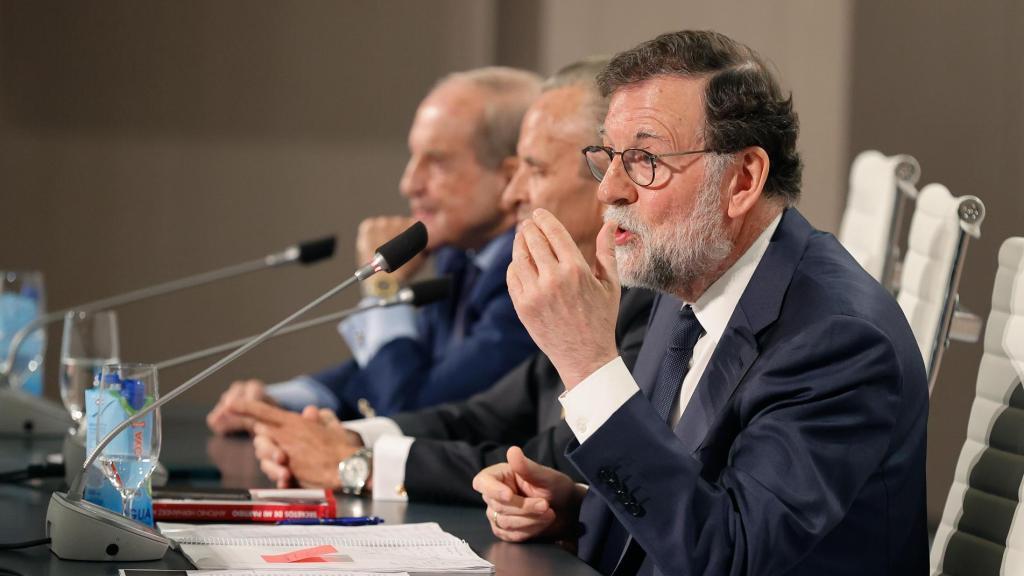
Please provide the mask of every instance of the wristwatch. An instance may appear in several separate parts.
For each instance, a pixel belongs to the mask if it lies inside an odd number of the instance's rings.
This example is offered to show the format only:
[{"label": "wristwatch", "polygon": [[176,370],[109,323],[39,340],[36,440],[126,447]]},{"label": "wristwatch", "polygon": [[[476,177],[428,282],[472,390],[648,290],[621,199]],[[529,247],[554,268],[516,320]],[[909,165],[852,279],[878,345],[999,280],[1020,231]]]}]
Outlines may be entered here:
[{"label": "wristwatch", "polygon": [[338,474],[343,494],[360,495],[366,485],[372,470],[372,450],[367,448],[363,447],[347,458],[338,463]]}]

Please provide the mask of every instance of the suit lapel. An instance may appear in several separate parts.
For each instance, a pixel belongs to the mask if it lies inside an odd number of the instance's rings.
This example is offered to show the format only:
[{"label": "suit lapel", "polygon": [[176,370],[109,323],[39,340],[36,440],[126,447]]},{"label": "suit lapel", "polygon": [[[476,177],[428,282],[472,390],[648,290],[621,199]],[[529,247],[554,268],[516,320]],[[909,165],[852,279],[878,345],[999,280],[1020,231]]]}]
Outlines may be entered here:
[{"label": "suit lapel", "polygon": [[812,229],[805,219],[793,208],[785,211],[778,227],[739,302],[674,432],[692,452],[696,452],[703,444],[714,424],[721,415],[726,404],[759,354],[758,335],[777,320],[782,302]]},{"label": "suit lapel", "polygon": [[511,260],[511,248],[514,238],[514,229],[505,233],[493,241],[500,245],[500,249],[496,249],[498,254],[485,270],[481,270],[475,282],[469,292],[466,314],[469,325],[478,318],[482,309],[492,300],[492,295],[497,291],[507,291],[506,282],[506,273]]}]

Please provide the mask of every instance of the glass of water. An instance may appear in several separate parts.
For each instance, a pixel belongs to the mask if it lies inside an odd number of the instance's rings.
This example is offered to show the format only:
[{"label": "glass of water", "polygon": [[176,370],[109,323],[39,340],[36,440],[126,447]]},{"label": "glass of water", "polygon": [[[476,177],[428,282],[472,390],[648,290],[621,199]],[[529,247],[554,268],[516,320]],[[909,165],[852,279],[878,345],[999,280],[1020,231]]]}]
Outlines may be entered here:
[{"label": "glass of water", "polygon": [[[157,466],[161,445],[161,426],[160,411],[156,410],[133,422],[116,436],[100,453],[96,461],[105,476],[120,494],[124,517],[131,518],[132,500]],[[150,364],[115,363],[103,365],[97,386],[94,429],[96,433],[95,439],[90,441],[98,443],[118,425],[157,401],[159,397],[156,366]]]},{"label": "glass of water", "polygon": [[[43,314],[46,307],[44,282],[42,273],[37,271],[0,271],[0,365],[6,362],[12,338],[17,331]],[[45,354],[46,330],[38,329],[29,334],[20,344],[10,374],[10,382],[12,386],[37,395],[42,394],[43,374],[43,362]]]},{"label": "glass of water", "polygon": [[85,428],[84,415],[85,391],[92,387],[104,364],[119,362],[119,341],[117,315],[115,311],[86,312],[72,311],[65,314],[61,353],[60,389],[62,400],[74,423],[73,431],[77,434],[84,435]]}]

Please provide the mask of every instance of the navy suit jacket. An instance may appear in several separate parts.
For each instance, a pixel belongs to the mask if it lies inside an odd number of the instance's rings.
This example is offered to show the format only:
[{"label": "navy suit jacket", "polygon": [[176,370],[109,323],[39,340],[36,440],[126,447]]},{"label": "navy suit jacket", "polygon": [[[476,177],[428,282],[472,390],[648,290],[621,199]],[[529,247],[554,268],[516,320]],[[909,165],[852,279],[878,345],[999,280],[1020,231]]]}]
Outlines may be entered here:
[{"label": "navy suit jacket", "polygon": [[[415,437],[406,462],[405,485],[409,499],[482,505],[481,497],[472,487],[472,479],[484,467],[505,461],[508,446],[518,444],[529,458],[582,480],[575,468],[564,455],[566,445],[574,436],[562,417],[558,397],[565,389],[554,366],[545,355],[538,353],[510,372],[491,388],[462,402],[446,404],[391,417],[405,435]],[[654,297],[651,291],[640,289],[624,290],[620,303],[616,327],[616,345],[627,366],[633,366],[642,343]]]},{"label": "navy suit jacket", "polygon": [[[362,369],[353,359],[312,377],[327,386],[339,399],[339,417],[346,419],[360,417],[357,407],[359,399],[366,399],[379,416],[385,416],[405,411],[463,399],[488,388],[525,359],[537,352],[537,348],[516,315],[506,286],[506,272],[510,261],[514,231],[508,231],[494,241],[500,243],[499,257],[481,272],[468,293],[423,307],[417,319],[419,338],[398,338],[384,345]],[[452,273],[455,287],[461,286],[465,272],[465,254],[451,248],[442,248],[437,252],[436,263],[440,274]],[[458,299],[465,299],[464,336],[458,339],[453,333]]]},{"label": "navy suit jacket", "polygon": [[580,556],[605,573],[634,574],[647,554],[659,573],[678,575],[925,575],[928,569],[925,498],[926,423],[928,404],[925,369],[911,330],[895,300],[853,260],[831,235],[814,230],[795,209],[787,209],[675,430],[659,419],[648,398],[656,381],[667,339],[682,302],[661,295],[633,373],[641,389],[582,445],[573,441],[566,453],[591,484],[581,512]]}]

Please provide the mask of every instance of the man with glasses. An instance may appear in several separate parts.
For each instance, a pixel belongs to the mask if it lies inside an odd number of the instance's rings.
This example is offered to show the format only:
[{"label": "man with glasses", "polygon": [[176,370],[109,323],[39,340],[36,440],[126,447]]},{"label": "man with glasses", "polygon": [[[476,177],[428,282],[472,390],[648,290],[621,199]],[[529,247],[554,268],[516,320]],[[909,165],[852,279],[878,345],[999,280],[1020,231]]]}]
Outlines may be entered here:
[{"label": "man with glasses", "polygon": [[[439,82],[419,106],[408,137],[410,157],[400,182],[401,194],[408,199],[411,217],[372,217],[360,225],[356,244],[358,260],[368,262],[375,248],[419,219],[428,227],[428,250],[434,257],[438,273],[453,277],[454,293],[451,299],[427,306],[417,317],[410,305],[376,309],[352,317],[338,325],[355,358],[329,370],[265,388],[261,381],[235,382],[206,419],[217,434],[246,429],[252,422],[233,409],[234,403],[247,398],[299,411],[309,404],[332,409],[344,420],[372,414],[386,414],[465,398],[486,388],[537,350],[511,308],[504,274],[509,261],[515,214],[501,204],[501,194],[517,168],[515,149],[521,117],[539,91],[540,79],[532,73],[498,66],[452,74]],[[424,262],[420,257],[391,275],[380,274],[363,285],[369,299],[393,297],[400,284],[412,276]]]},{"label": "man with glasses", "polygon": [[[577,540],[581,556],[604,573],[728,575],[927,574],[925,494],[927,388],[923,361],[899,305],[831,236],[814,230],[793,206],[800,192],[800,161],[796,151],[797,121],[791,102],[756,52],[718,33],[687,31],[662,35],[614,58],[599,79],[611,100],[602,132],[603,145],[584,149],[607,210],[595,270],[583,263],[557,219],[542,211],[519,227],[508,277],[513,302],[528,331],[557,368],[567,391],[560,397],[575,439],[566,453],[590,484],[588,488],[510,448],[507,463],[490,466],[475,478],[495,535],[512,542],[537,537]],[[661,291],[633,373],[617,357],[611,337],[620,281]]]}]

